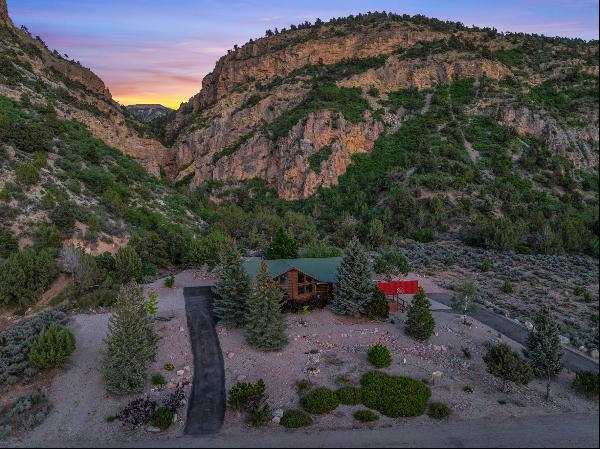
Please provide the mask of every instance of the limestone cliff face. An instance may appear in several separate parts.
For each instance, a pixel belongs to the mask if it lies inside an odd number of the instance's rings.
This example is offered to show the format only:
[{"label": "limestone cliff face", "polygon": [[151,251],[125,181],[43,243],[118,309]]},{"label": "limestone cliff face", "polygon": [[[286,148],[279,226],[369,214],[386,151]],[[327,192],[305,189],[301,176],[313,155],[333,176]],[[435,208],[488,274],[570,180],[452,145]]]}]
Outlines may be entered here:
[{"label": "limestone cliff face", "polygon": [[504,79],[512,74],[509,68],[498,62],[482,59],[470,59],[457,58],[453,60],[448,60],[447,56],[437,55],[425,60],[408,61],[398,57],[390,57],[383,67],[376,69],[371,69],[363,73],[342,81],[338,84],[348,87],[359,87],[366,91],[370,88],[374,87],[385,93],[413,87],[420,89],[427,89],[437,85],[449,84],[457,80],[465,78],[477,78],[486,77],[498,80]]},{"label": "limestone cliff face", "polygon": [[572,161],[576,167],[583,168],[598,167],[598,146],[599,142],[598,111],[596,111],[588,118],[586,127],[566,127],[562,125],[552,116],[521,106],[522,107],[505,108],[500,110],[497,117],[504,123],[513,128],[520,134],[531,134],[545,141],[551,151]]},{"label": "limestone cliff face", "polygon": [[355,33],[340,36],[343,32],[334,33],[330,30],[326,29],[311,33],[303,29],[290,37],[284,35],[261,39],[245,46],[238,51],[224,57],[219,60],[213,72],[205,77],[202,84],[202,90],[193,100],[194,110],[213,103],[229,94],[237,87],[256,81],[265,81],[279,76],[283,77],[295,70],[310,64],[333,64],[350,59],[360,59],[392,53],[403,48],[410,48],[418,42],[438,40],[446,38],[443,33],[419,30],[408,24],[392,24],[389,28],[370,30],[369,34]]}]

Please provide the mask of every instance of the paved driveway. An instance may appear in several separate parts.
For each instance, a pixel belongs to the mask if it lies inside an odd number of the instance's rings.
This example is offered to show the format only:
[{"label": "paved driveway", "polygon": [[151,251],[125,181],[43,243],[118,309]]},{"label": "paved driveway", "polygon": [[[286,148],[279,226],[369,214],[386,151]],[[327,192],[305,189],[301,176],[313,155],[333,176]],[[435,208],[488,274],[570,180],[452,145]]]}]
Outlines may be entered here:
[{"label": "paved driveway", "polygon": [[194,358],[194,378],[188,411],[185,431],[185,435],[207,435],[219,432],[223,424],[226,406],[224,362],[212,312],[213,295],[210,287],[192,287],[184,289],[184,293],[188,325]]}]

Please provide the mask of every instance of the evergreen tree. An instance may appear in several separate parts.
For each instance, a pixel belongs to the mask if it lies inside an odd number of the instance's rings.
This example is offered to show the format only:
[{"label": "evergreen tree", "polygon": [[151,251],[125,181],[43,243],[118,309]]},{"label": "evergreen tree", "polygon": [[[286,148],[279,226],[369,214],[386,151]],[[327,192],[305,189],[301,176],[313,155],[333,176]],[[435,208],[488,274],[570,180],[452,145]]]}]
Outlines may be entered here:
[{"label": "evergreen tree", "polygon": [[539,312],[535,320],[533,329],[529,335],[527,345],[527,354],[535,375],[546,380],[546,399],[548,400],[550,396],[550,392],[551,380],[562,371],[564,353],[560,344],[559,329],[555,322],[552,319],[548,307],[543,307]]},{"label": "evergreen tree", "polygon": [[531,367],[527,364],[519,354],[514,351],[506,344],[498,344],[490,347],[483,359],[487,366],[489,373],[503,380],[502,391],[505,391],[507,383],[510,382],[526,385],[531,381],[533,374]]},{"label": "evergreen tree", "polygon": [[272,260],[275,259],[293,259],[298,257],[299,243],[282,228],[279,228],[274,237],[270,246],[267,251],[267,257]]},{"label": "evergreen tree", "polygon": [[246,319],[246,326],[247,330],[246,337],[248,343],[252,346],[262,351],[277,351],[283,349],[287,343],[287,318],[281,309],[281,305],[283,298],[283,293],[279,287],[273,280],[271,275],[265,262],[263,262],[257,274],[248,303],[248,311]]},{"label": "evergreen tree", "polygon": [[132,282],[121,288],[108,325],[108,335],[105,341],[106,349],[102,358],[102,373],[106,383],[107,391],[112,394],[123,395],[142,392],[147,379],[149,365],[154,361],[157,348],[158,338],[154,331],[152,323],[144,307],[143,295],[142,290]]},{"label": "evergreen tree", "polygon": [[357,238],[353,238],[346,248],[344,257],[337,274],[337,281],[334,291],[334,295],[331,306],[332,311],[336,314],[357,317],[364,315],[367,311],[367,307],[373,301],[373,277],[367,254]]},{"label": "evergreen tree", "polygon": [[407,315],[407,319],[405,325],[405,333],[410,336],[420,341],[424,341],[430,338],[434,333],[436,324],[431,312],[431,303],[427,298],[423,289],[421,287],[414,297],[408,308]]},{"label": "evergreen tree", "polygon": [[141,279],[142,275],[142,262],[140,257],[134,248],[130,246],[126,246],[119,249],[115,257],[115,269],[119,280],[123,285],[131,281],[137,281]]},{"label": "evergreen tree", "polygon": [[463,316],[463,323],[467,325],[467,315],[476,309],[475,301],[478,293],[475,283],[472,279],[466,279],[457,286],[455,297],[451,304],[451,308],[455,311],[461,313]]},{"label": "evergreen tree", "polygon": [[220,263],[218,269],[218,280],[213,291],[216,296],[213,309],[214,314],[221,322],[239,327],[246,325],[247,305],[250,294],[250,280],[244,268],[243,263],[237,248],[233,243],[225,246],[221,252]]}]

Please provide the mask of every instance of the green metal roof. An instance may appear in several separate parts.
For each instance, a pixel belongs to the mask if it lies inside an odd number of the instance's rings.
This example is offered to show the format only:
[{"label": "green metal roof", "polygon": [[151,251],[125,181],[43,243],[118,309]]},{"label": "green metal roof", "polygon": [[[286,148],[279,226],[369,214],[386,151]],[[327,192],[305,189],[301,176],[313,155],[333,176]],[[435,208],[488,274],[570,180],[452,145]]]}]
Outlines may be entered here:
[{"label": "green metal roof", "polygon": [[[340,256],[333,258],[322,258],[312,259],[308,258],[292,259],[266,260],[265,261],[273,278],[277,277],[293,269],[295,269],[313,278],[322,283],[329,283],[334,284],[337,280],[337,271],[342,259]],[[244,262],[244,268],[250,277],[254,278],[259,269],[262,260],[250,260]]]}]

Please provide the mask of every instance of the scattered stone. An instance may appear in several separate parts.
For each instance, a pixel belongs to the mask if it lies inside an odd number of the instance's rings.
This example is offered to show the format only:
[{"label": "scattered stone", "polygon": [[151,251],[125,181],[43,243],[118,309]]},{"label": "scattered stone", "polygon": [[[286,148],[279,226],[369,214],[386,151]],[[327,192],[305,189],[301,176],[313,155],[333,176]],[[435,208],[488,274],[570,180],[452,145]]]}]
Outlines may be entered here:
[{"label": "scattered stone", "polygon": [[230,359],[230,360],[234,358],[235,357],[235,353],[231,352],[228,352],[227,355],[228,359]]},{"label": "scattered stone", "polygon": [[241,375],[237,377],[237,381],[239,382],[243,382],[247,380],[247,376],[245,375]]},{"label": "scattered stone", "polygon": [[275,425],[280,425],[281,419],[280,417],[275,417],[272,419],[272,423]]},{"label": "scattered stone", "polygon": [[145,430],[149,433],[159,433],[162,431],[158,428],[153,426],[150,426]]},{"label": "scattered stone", "polygon": [[437,371],[432,373],[432,382],[435,386],[436,381],[440,381],[442,379],[443,375],[444,374],[440,371]]},{"label": "scattered stone", "polygon": [[598,349],[593,349],[590,354],[592,358],[598,360],[599,358],[599,353]]},{"label": "scattered stone", "polygon": [[185,372],[184,370],[180,370],[176,372],[177,376],[181,377],[184,376]]},{"label": "scattered stone", "polygon": [[561,335],[560,337],[559,335],[560,342],[562,345],[566,345],[570,344],[570,339],[567,337]]},{"label": "scattered stone", "polygon": [[527,321],[524,324],[528,331],[532,331],[534,327],[534,326],[531,322]]},{"label": "scattered stone", "polygon": [[282,418],[284,415],[284,411],[282,409],[278,409],[273,412],[273,416],[276,418]]}]

